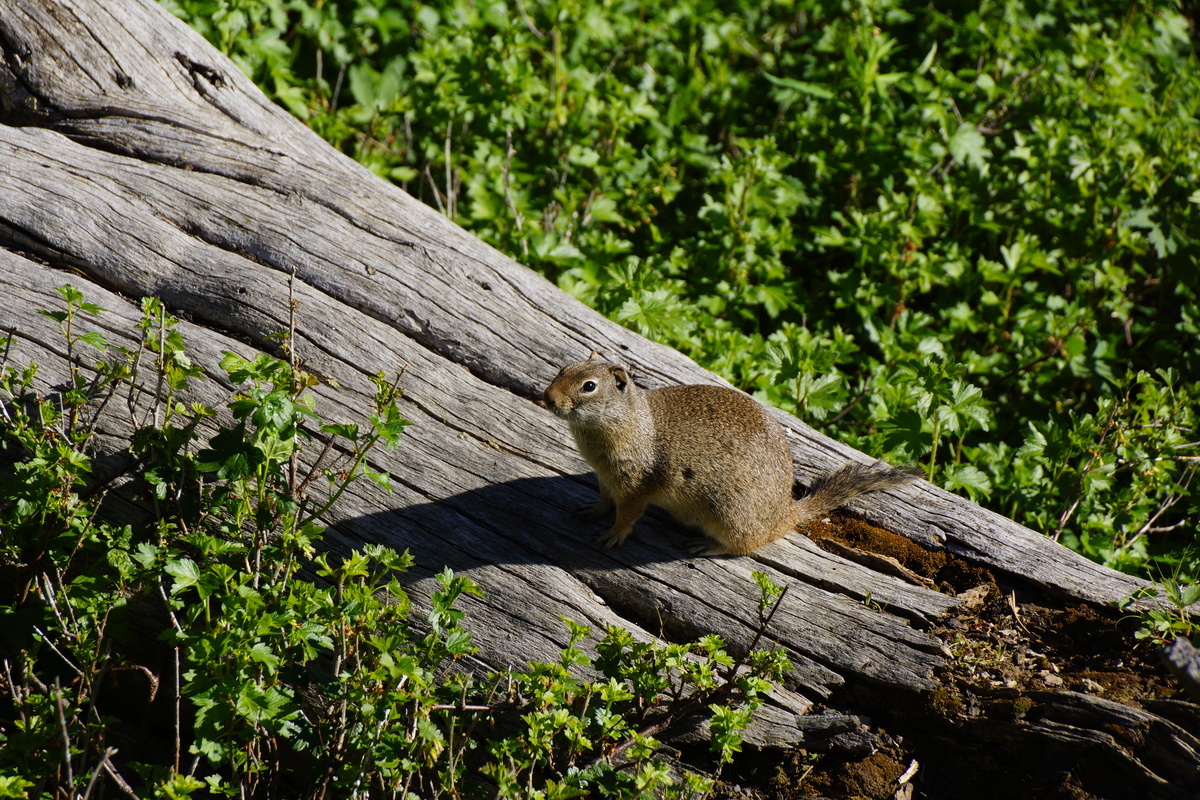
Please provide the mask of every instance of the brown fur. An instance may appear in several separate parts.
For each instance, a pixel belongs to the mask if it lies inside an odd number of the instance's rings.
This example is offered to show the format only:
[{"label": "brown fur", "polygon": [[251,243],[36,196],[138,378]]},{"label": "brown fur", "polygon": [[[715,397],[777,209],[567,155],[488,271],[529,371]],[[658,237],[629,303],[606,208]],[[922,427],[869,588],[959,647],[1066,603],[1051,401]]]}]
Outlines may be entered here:
[{"label": "brown fur", "polygon": [[616,521],[598,540],[607,548],[623,543],[648,504],[664,508],[682,523],[702,529],[709,541],[698,549],[708,554],[747,554],[770,541],[786,535],[799,524],[866,492],[894,487],[914,479],[911,474],[880,463],[868,466],[850,462],[827,475],[811,494],[797,502],[792,498],[793,472],[791,456],[783,429],[756,400],[731,389],[698,384],[644,391],[635,385],[624,368],[608,363],[593,353],[588,361],[565,367],[543,393],[547,408],[568,421],[582,457],[596,470],[601,499],[591,508],[591,518],[598,518],[616,506]]}]

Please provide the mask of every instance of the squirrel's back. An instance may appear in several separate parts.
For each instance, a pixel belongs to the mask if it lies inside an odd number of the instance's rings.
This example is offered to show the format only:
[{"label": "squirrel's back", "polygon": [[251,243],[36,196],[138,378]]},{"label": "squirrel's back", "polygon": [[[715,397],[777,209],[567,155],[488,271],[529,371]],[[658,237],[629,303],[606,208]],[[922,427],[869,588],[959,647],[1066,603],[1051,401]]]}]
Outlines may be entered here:
[{"label": "squirrel's back", "polygon": [[756,538],[793,527],[792,488],[794,477],[791,456],[783,430],[759,402],[732,389],[705,385],[682,385],[647,391],[646,395],[656,431],[654,457],[660,493],[655,501],[683,522],[700,528],[714,538],[727,544],[748,538]]}]

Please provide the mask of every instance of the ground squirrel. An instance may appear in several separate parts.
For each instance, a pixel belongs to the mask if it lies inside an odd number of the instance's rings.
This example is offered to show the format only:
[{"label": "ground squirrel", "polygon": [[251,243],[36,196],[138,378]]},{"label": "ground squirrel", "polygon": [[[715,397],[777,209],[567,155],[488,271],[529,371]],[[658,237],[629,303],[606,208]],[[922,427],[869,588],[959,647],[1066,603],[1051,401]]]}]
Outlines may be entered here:
[{"label": "ground squirrel", "polygon": [[683,385],[651,390],[637,388],[624,368],[609,363],[593,352],[587,361],[564,367],[543,394],[548,409],[568,421],[581,455],[596,472],[601,497],[590,509],[589,519],[596,519],[616,507],[616,521],[598,540],[607,548],[623,543],[648,504],[664,508],[683,524],[699,528],[708,536],[689,549],[707,555],[746,554],[863,493],[897,486],[915,479],[913,473],[878,462],[872,465],[848,463],[825,476],[810,494],[798,501],[792,499],[793,465],[783,429],[756,400],[734,390],[710,385]]}]

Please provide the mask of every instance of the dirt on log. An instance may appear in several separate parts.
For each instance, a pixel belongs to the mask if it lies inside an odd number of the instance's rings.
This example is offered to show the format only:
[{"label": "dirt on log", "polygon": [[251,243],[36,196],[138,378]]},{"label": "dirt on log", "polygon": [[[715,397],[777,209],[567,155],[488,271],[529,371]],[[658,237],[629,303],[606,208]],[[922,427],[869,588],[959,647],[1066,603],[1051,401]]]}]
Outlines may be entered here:
[{"label": "dirt on log", "polygon": [[[629,366],[642,386],[721,382],[689,360],[612,323],[333,149],[261,94],[224,56],[150,0],[19,0],[0,15],[0,327],[13,333],[7,363],[39,362],[44,390],[61,383],[69,371],[54,322],[36,312],[59,304],[54,287],[70,282],[110,312],[98,322],[111,340],[130,346],[138,298],[155,295],[179,318],[196,362],[213,370],[221,350],[273,352],[294,298],[299,313],[294,345],[309,370],[325,378],[314,391],[320,412],[331,419],[360,418],[372,400],[371,373],[404,371],[406,431],[401,449],[375,454],[372,469],[390,474],[397,491],[389,496],[365,481],[349,490],[328,520],[327,547],[344,552],[371,541],[411,551],[418,561],[408,586],[419,597],[443,565],[471,574],[487,595],[464,603],[484,666],[499,668],[552,658],[567,639],[561,615],[592,624],[617,623],[643,636],[679,639],[717,632],[736,647],[749,641],[756,619],[754,569],[790,589],[762,644],[786,649],[796,667],[752,732],[757,747],[880,752],[882,725],[906,732],[910,755],[927,765],[972,743],[945,744],[982,712],[946,700],[963,668],[945,622],[965,618],[1003,585],[1031,601],[1102,609],[1144,587],[1142,581],[1099,567],[1037,533],[924,482],[854,502],[843,528],[895,533],[895,553],[840,529],[776,542],[749,558],[694,558],[679,547],[687,534],[661,515],[650,513],[623,547],[603,552],[590,541],[600,531],[571,514],[595,496],[595,484],[562,423],[539,405],[540,392],[561,367],[594,349]],[[995,759],[1034,752],[1093,796],[1189,797],[1200,790],[1197,715],[1042,688],[1035,709],[975,735]],[[801,488],[846,459],[870,459],[777,412],[788,433]],[[103,428],[114,515],[139,513],[124,453],[131,428],[113,418]],[[904,549],[942,564],[924,573]],[[199,399],[222,388],[215,377],[195,389]],[[1088,764],[1104,762],[1091,780]]]}]

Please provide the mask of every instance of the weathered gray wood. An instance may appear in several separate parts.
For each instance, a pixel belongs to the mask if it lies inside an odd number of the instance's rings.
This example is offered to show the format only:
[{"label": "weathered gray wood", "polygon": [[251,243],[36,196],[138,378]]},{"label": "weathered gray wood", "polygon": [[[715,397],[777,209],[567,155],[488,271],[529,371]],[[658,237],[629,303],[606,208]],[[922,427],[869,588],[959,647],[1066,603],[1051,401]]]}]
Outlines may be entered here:
[{"label": "weathered gray wood", "polygon": [[[1036,701],[1044,701],[1044,705],[1036,705],[1030,713],[1032,718],[1021,725],[1033,736],[1046,742],[1046,746],[1074,753],[1087,760],[1089,769],[1095,774],[1111,775],[1112,785],[1135,786],[1140,790],[1135,796],[1176,800],[1195,797],[1200,790],[1200,771],[1196,768],[1200,757],[1200,739],[1178,725],[1147,711],[1095,696],[1073,692],[1034,696]],[[1100,757],[1088,757],[1099,752],[1105,753]]]},{"label": "weathered gray wood", "polygon": [[1200,652],[1185,636],[1177,636],[1169,646],[1164,646],[1160,651],[1161,656],[1168,667],[1194,701],[1200,702]]},{"label": "weathered gray wood", "polygon": [[[536,404],[541,390],[561,365],[595,349],[631,365],[644,386],[720,381],[689,360],[611,323],[329,147],[260,94],[227,60],[149,0],[23,0],[0,16],[0,327],[17,331],[9,362],[39,361],[48,386],[68,371],[53,323],[35,312],[58,304],[52,287],[69,281],[113,313],[98,322],[114,340],[128,335],[136,307],[122,297],[157,296],[194,323],[183,326],[196,361],[213,370],[223,348],[249,356],[288,326],[289,277],[294,271],[299,323],[295,345],[310,370],[333,380],[313,390],[321,414],[349,421],[366,413],[372,396],[368,375],[405,369],[403,411],[412,422],[398,451],[375,454],[372,467],[390,473],[397,488],[390,496],[369,483],[354,487],[330,516],[329,547],[348,550],[370,541],[411,549],[419,561],[409,585],[419,597],[443,564],[468,572],[484,587],[487,598],[465,602],[486,665],[498,668],[549,657],[566,639],[558,614],[599,625],[617,622],[645,636],[688,637],[716,631],[737,645],[749,642],[756,619],[753,570],[762,570],[791,588],[763,644],[785,646],[795,663],[791,692],[781,692],[766,741],[798,741],[779,726],[851,682],[907,693],[933,687],[945,657],[940,641],[919,630],[954,604],[950,598],[820,550],[801,538],[774,543],[752,558],[692,559],[679,550],[682,531],[651,513],[624,547],[604,552],[590,544],[599,527],[581,523],[570,511],[594,497],[595,487],[563,424]],[[926,483],[860,501],[852,509],[884,527],[1070,598],[1106,604],[1134,592],[1143,582],[1099,567],[1036,533]],[[867,459],[781,412],[804,484],[847,458]],[[105,422],[117,487],[127,423]],[[136,513],[136,497],[114,491],[113,513]],[[194,389],[209,404],[219,400],[219,382]],[[884,610],[860,602],[870,595]]]}]

